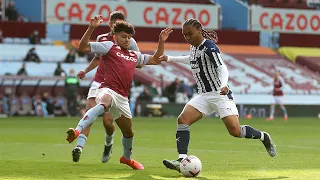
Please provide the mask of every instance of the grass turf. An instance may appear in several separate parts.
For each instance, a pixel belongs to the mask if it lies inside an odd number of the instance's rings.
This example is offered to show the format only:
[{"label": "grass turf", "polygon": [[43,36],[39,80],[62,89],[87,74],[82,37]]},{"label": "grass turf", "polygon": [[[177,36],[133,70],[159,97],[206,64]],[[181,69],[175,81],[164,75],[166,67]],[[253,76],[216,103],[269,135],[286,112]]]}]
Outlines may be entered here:
[{"label": "grass turf", "polygon": [[[181,174],[165,168],[162,163],[162,159],[177,159],[175,136],[176,122],[175,118],[134,118],[135,139],[133,153],[133,158],[145,165],[145,171],[135,171],[124,165],[119,163],[119,158],[122,154],[121,137],[120,129],[116,128],[115,141],[112,158],[105,164],[101,163],[104,140],[104,132],[101,118],[95,123],[79,162],[77,163],[72,162],[71,151],[77,142],[69,144],[65,141],[66,131],[68,127],[75,127],[78,122],[78,118],[48,118],[21,117],[15,118],[0,119],[0,179],[128,179],[132,180],[173,179],[184,179]],[[278,155],[274,158],[269,157],[262,143],[257,140],[250,140],[233,138],[229,135],[221,120],[209,118],[198,122],[191,127],[191,139],[189,147],[189,154],[195,155],[201,159],[203,166],[203,171],[197,179],[214,179],[257,180],[292,179],[303,180],[320,179],[320,157],[319,153],[320,147],[319,132],[320,120],[313,118],[290,118],[288,122],[278,119],[272,122],[267,122],[262,119],[241,120],[241,124],[248,124],[258,129],[269,132],[278,147]]]}]

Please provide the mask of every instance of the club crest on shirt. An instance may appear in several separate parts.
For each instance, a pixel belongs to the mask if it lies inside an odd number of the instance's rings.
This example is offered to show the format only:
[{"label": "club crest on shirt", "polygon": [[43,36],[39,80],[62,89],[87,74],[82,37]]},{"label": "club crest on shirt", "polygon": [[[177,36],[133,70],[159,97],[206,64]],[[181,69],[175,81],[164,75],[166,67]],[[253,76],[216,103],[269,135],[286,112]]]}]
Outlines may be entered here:
[{"label": "club crest on shirt", "polygon": [[96,93],[96,89],[92,89],[90,92],[90,95],[94,95]]},{"label": "club crest on shirt", "polygon": [[128,53],[131,55],[129,56],[135,56],[136,54],[132,52]]},{"label": "club crest on shirt", "polygon": [[107,41],[108,40],[107,37],[102,37],[101,41]]}]

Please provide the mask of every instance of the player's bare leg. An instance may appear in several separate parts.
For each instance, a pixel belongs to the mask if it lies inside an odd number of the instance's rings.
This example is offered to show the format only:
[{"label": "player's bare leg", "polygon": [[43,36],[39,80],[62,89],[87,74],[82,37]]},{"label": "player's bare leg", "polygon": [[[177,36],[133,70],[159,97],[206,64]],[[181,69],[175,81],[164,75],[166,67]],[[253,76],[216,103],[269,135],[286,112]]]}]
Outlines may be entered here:
[{"label": "player's bare leg", "polygon": [[274,119],[275,105],[276,104],[271,104],[270,109],[270,115],[267,119],[267,121],[272,121]]},{"label": "player's bare leg", "polygon": [[104,128],[105,126],[106,137],[103,154],[102,157],[102,162],[105,163],[111,158],[112,152],[113,140],[115,128],[114,123],[113,117],[112,117],[111,113],[107,112],[104,115],[103,120]]},{"label": "player's bare leg", "polygon": [[183,158],[187,157],[188,148],[190,137],[190,130],[189,126],[193,124],[195,122],[199,120],[203,117],[203,114],[198,110],[192,106],[187,104],[184,109],[182,113],[179,115],[178,120],[178,125],[176,135],[176,140],[177,148],[179,155],[178,159],[176,160],[166,160],[168,159],[163,160],[163,164],[168,168],[180,172],[180,163]]},{"label": "player's bare leg", "polygon": [[284,105],[282,104],[280,104],[280,106],[283,112],[284,117],[283,118],[286,122],[288,119],[288,117],[286,109]]},{"label": "player's bare leg", "polygon": [[261,141],[264,145],[267,151],[271,157],[274,157],[276,154],[276,147],[274,143],[271,138],[271,137],[268,133],[257,130],[252,127],[248,125],[243,125],[242,127],[239,123],[238,116],[236,115],[232,115],[222,118],[223,121],[230,135],[234,136],[235,137],[250,139],[260,139]]},{"label": "player's bare leg", "polygon": [[123,155],[120,159],[120,163],[125,164],[131,167],[136,170],[142,170],[144,169],[143,165],[136,161],[132,159],[131,158],[133,143],[133,139],[134,133],[132,127],[132,119],[122,116],[116,120],[116,122],[120,129],[123,135],[122,139],[123,151]]},{"label": "player's bare leg", "polygon": [[[72,150],[72,157],[74,162],[78,162],[80,158],[81,154],[87,140],[88,136],[90,132],[91,125],[90,125],[82,131],[78,138],[76,147]],[[86,105],[86,109],[87,111],[95,106],[96,106],[95,97],[94,97],[87,99]]]}]

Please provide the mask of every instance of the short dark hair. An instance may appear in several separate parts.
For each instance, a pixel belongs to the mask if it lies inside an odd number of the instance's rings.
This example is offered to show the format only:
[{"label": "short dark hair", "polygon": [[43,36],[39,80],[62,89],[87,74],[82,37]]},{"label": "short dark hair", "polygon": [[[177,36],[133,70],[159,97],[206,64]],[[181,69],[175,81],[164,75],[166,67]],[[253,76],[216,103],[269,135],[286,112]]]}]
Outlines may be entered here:
[{"label": "short dark hair", "polygon": [[205,30],[203,29],[201,24],[198,20],[194,19],[191,18],[191,19],[186,20],[183,25],[183,27],[185,26],[189,26],[189,25],[197,28],[201,28],[202,34],[205,39],[208,39],[214,41],[215,43],[218,42],[218,37],[216,32],[212,30]]},{"label": "short dark hair", "polygon": [[115,34],[123,31],[124,32],[128,33],[129,34],[133,35],[135,32],[133,25],[132,25],[127,22],[124,21],[120,22],[116,22],[113,29],[113,34]]},{"label": "short dark hair", "polygon": [[110,21],[125,20],[125,16],[122,12],[118,11],[115,11],[111,13],[110,16]]}]

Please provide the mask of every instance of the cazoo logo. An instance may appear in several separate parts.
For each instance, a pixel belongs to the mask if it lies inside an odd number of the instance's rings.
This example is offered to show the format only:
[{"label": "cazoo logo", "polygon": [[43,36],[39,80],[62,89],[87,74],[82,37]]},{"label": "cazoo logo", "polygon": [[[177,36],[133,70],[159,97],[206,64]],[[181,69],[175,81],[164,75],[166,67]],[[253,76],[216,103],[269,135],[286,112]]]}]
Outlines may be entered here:
[{"label": "cazoo logo", "polygon": [[118,57],[124,58],[126,60],[130,61],[137,62],[137,58],[125,55],[119,52],[116,53]]}]

